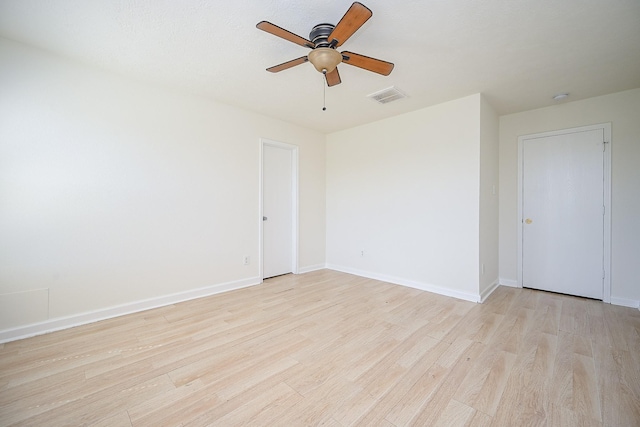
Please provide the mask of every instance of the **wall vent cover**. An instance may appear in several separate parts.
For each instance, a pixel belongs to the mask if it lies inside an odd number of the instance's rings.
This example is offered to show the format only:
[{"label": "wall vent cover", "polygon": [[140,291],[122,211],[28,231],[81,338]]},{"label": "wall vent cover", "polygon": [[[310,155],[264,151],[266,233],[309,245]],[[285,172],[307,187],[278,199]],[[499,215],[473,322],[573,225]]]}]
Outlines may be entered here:
[{"label": "wall vent cover", "polygon": [[388,88],[387,88],[368,95],[366,96],[381,104],[385,104],[401,99],[408,97],[402,92],[393,86]]}]

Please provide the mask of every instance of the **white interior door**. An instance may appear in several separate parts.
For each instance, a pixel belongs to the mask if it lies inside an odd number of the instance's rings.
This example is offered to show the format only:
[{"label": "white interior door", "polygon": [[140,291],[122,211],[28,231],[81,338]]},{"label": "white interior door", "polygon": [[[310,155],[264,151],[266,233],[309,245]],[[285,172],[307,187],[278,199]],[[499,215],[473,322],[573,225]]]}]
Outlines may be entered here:
[{"label": "white interior door", "polygon": [[293,183],[292,177],[293,167],[293,150],[269,145],[263,145],[263,279],[292,272],[293,220],[292,216],[293,199],[292,195]]},{"label": "white interior door", "polygon": [[603,299],[604,267],[604,188],[604,142],[603,129],[593,129],[522,140],[522,285],[526,287],[599,299]]}]

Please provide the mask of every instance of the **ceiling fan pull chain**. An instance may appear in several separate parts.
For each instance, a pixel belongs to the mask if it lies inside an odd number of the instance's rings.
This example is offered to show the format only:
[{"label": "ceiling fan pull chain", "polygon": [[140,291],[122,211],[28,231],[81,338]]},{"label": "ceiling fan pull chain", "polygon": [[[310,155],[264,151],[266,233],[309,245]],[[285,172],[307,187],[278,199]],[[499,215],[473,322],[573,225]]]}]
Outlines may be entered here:
[{"label": "ceiling fan pull chain", "polygon": [[328,82],[326,82],[326,71],[323,71],[323,82],[322,80],[323,88],[323,106],[322,110],[325,111],[326,111],[326,89]]}]

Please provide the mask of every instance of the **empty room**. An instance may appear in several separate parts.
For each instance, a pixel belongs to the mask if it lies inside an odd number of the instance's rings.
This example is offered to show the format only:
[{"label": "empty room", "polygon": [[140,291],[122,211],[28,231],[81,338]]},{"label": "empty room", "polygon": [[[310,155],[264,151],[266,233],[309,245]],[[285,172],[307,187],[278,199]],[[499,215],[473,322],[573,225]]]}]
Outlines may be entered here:
[{"label": "empty room", "polygon": [[0,426],[522,426],[595,426],[634,427],[640,424],[640,1],[608,1],[435,1],[184,0],[150,1],[0,0]]}]

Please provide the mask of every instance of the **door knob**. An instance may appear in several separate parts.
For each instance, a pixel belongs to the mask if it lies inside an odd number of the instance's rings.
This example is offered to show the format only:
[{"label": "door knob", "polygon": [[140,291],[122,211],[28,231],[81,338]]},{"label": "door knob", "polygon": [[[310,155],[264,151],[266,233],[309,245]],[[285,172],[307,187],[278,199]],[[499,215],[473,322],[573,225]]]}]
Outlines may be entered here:
[{"label": "door knob", "polygon": [[526,225],[527,224],[531,224],[533,222],[532,219],[528,218],[525,220]]},{"label": "door knob", "polygon": [[262,220],[265,221],[268,219],[266,216],[263,216]]}]

